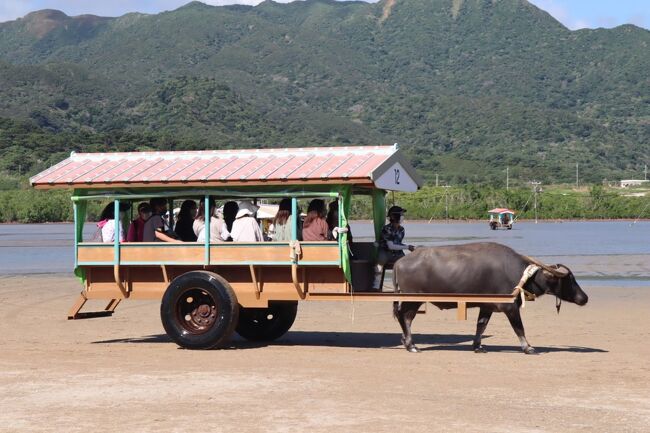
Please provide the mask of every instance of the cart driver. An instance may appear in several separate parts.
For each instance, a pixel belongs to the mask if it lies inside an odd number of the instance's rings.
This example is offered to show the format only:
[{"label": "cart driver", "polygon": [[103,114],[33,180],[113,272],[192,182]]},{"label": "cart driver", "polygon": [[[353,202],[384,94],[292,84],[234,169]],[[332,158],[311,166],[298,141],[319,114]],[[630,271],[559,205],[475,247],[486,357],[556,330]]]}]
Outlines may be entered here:
[{"label": "cart driver", "polygon": [[404,256],[404,250],[412,251],[416,248],[412,245],[403,244],[403,240],[405,235],[405,230],[402,224],[404,214],[407,210],[397,206],[392,206],[388,212],[389,224],[385,225],[382,230],[379,242],[377,261],[375,268],[375,276],[373,284],[373,290],[379,290],[384,266],[388,263],[393,263]]}]

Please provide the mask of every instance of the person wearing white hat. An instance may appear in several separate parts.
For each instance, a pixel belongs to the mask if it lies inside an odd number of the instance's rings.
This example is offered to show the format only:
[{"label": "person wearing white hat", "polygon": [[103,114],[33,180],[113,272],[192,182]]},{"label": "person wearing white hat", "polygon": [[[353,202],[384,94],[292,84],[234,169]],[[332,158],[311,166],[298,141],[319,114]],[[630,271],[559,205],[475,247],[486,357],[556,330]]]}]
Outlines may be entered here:
[{"label": "person wearing white hat", "polygon": [[264,240],[263,233],[260,226],[255,218],[255,214],[259,208],[251,202],[247,200],[239,202],[239,209],[236,215],[236,218],[232,225],[231,236],[234,242],[260,242]]}]

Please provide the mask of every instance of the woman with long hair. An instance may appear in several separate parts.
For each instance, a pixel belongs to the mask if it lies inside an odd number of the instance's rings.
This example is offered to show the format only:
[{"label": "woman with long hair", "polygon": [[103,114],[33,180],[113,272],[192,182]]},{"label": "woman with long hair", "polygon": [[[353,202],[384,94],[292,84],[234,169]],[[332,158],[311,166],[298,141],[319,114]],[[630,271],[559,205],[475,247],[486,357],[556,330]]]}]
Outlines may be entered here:
[{"label": "woman with long hair", "polygon": [[224,204],[223,209],[223,216],[228,232],[232,232],[232,227],[237,215],[239,209],[239,205],[234,201],[229,201]]},{"label": "woman with long hair", "polygon": [[274,232],[273,241],[290,241],[292,238],[292,222],[291,218],[292,214],[292,202],[290,198],[283,198],[279,204],[278,211],[273,221]]},{"label": "woman with long hair", "polygon": [[[128,203],[120,203],[119,210],[116,214],[114,203],[110,203],[105,206],[100,215],[99,221],[97,224],[98,230],[101,234],[101,242],[106,243],[114,242],[115,238],[115,232],[118,231],[119,241],[124,242],[125,238],[121,220],[126,210],[130,209],[131,205]],[[116,229],[116,220],[118,221],[117,230]]]},{"label": "woman with long hair", "polygon": [[[209,203],[210,227],[210,234],[209,236],[210,242],[223,242],[229,239],[230,235],[227,229],[224,221],[216,211],[216,204],[214,199],[210,198]],[[193,230],[196,236],[198,242],[205,242],[205,207],[203,199],[199,204],[197,215],[193,223]]]},{"label": "woman with long hair", "polygon": [[197,241],[197,236],[194,232],[193,228],[193,224],[196,217],[197,205],[194,200],[186,200],[182,203],[174,230],[179,239],[180,239],[184,242],[193,242]]},{"label": "woman with long hair", "polygon": [[307,214],[303,223],[302,235],[303,241],[327,241],[327,236],[328,226],[325,220],[326,213],[325,202],[320,199],[315,199],[310,202],[308,209]]}]

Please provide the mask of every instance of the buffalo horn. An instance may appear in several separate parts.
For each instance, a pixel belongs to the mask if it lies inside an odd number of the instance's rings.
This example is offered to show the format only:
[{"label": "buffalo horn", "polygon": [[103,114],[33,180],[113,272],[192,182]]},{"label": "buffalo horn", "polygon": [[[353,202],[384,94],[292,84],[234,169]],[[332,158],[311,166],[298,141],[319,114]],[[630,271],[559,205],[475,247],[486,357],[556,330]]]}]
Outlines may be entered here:
[{"label": "buffalo horn", "polygon": [[[533,258],[526,256],[523,257],[531,264],[539,266],[553,275],[558,278],[563,278],[569,275],[568,269],[563,265],[556,265],[555,267],[544,264]],[[560,270],[561,267],[564,270]]]}]

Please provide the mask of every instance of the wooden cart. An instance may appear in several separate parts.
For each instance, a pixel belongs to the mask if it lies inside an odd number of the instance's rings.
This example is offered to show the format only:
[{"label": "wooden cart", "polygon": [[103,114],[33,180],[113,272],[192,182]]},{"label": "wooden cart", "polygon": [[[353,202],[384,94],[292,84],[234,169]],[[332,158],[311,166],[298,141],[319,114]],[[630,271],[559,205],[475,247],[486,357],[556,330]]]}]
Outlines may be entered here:
[{"label": "wooden cart", "polygon": [[[385,222],[385,191],[415,192],[422,184],[421,179],[396,146],[243,150],[231,151],[154,152],[75,154],[29,180],[38,189],[73,188],[75,273],[83,283],[83,290],[67,316],[71,319],[113,314],[122,300],[161,299],[161,320],[168,335],[183,348],[204,349],[222,346],[235,331],[249,340],[266,341],[276,339],[288,331],[296,316],[298,301],[424,301],[457,303],[459,319],[466,319],[466,305],[487,302],[514,302],[515,295],[468,295],[432,294],[422,295],[369,291],[376,248],[373,242],[349,244],[346,229],[341,229],[337,241],[301,242],[297,240],[299,201],[318,197],[337,200],[339,205],[338,228],[347,228],[352,195],[367,195],[372,201],[376,238]],[[177,243],[153,242],[119,242],[119,236],[111,243],[87,242],[82,236],[87,204],[91,200],[113,201],[116,209],[125,201],[134,203],[163,196],[170,200],[192,198],[205,201],[206,230],[209,234],[209,199],[263,199],[274,200],[289,196],[292,201],[292,240],[288,242],[226,243],[195,242]],[[82,308],[88,299],[107,300],[105,310],[83,314]]]}]

